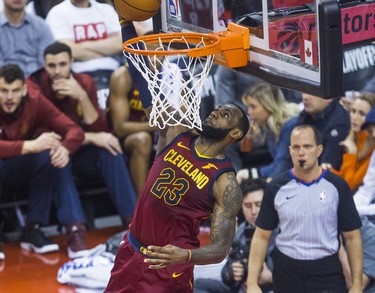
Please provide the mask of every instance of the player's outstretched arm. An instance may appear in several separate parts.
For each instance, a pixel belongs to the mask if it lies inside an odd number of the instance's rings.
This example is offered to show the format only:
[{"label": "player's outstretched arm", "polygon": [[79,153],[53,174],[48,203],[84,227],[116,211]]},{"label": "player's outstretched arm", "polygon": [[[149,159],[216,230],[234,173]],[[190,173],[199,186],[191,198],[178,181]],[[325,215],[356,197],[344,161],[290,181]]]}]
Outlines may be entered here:
[{"label": "player's outstretched arm", "polygon": [[220,262],[226,257],[232,245],[236,224],[236,218],[241,208],[243,197],[243,195],[235,175],[235,174],[231,172],[229,173],[225,173],[220,176],[215,183],[213,188],[215,201],[211,222],[210,236],[211,240],[211,244],[203,247],[195,251],[192,258],[192,262],[196,264],[204,264]]},{"label": "player's outstretched arm", "polygon": [[178,263],[188,262],[201,265],[206,264],[217,263],[223,260],[227,255],[232,243],[235,231],[236,217],[241,207],[243,196],[234,173],[224,173],[216,181],[214,187],[214,193],[215,201],[211,225],[211,244],[197,249],[190,250],[177,247],[172,245],[168,245],[163,247],[153,246],[148,247],[149,250],[143,253],[151,258],[144,259],[149,264],[151,269],[160,269]]}]

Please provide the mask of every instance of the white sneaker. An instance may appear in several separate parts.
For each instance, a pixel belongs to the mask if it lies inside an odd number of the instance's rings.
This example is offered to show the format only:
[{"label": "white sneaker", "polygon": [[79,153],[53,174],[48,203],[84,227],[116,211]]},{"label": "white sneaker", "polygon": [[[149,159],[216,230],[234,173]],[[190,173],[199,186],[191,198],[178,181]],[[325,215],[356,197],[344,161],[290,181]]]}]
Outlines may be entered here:
[{"label": "white sneaker", "polygon": [[86,250],[74,251],[69,247],[68,246],[67,251],[68,257],[71,259],[81,258],[82,257],[86,257],[90,252],[90,250],[88,249]]},{"label": "white sneaker", "polygon": [[20,245],[22,249],[29,251],[34,251],[35,253],[42,254],[51,252],[55,252],[59,250],[59,246],[55,243],[42,232],[38,226],[36,226],[35,229],[28,229],[24,228],[23,227],[20,241]]},{"label": "white sneaker", "polygon": [[5,255],[3,251],[3,246],[1,242],[0,244],[0,260],[4,260],[5,259]]}]

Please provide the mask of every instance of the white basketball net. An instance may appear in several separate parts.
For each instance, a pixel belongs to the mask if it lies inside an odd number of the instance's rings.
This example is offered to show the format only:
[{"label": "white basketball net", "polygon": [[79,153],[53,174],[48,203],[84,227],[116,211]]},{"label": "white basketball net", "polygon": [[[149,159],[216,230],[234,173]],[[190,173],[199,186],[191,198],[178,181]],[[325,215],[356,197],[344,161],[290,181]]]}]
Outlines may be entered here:
[{"label": "white basketball net", "polygon": [[[141,73],[148,83],[148,88],[153,98],[149,124],[162,129],[167,126],[182,125],[192,129],[195,128],[201,129],[200,108],[202,91],[206,77],[208,76],[214,59],[214,55],[205,56],[205,58],[190,57],[186,55],[177,54],[172,57],[162,57],[157,55],[145,56],[134,54],[124,51],[124,54]],[[195,48],[205,46],[203,40],[198,44],[190,45],[184,37],[179,36],[165,45],[159,37],[159,44],[148,44],[142,41],[133,45],[129,45],[130,48],[138,50],[147,50],[158,51],[173,50],[173,43],[178,43],[185,42],[184,47],[191,49],[191,47]],[[147,66],[146,59],[149,65]]]}]

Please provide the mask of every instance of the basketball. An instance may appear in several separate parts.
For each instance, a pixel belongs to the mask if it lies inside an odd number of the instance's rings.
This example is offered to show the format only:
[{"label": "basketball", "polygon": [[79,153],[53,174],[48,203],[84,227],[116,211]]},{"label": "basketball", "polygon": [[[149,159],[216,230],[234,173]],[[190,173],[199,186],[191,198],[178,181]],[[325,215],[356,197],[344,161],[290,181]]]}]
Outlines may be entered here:
[{"label": "basketball", "polygon": [[162,0],[114,0],[114,4],[118,14],[127,20],[132,21],[143,21],[148,19],[152,17],[159,11]]}]

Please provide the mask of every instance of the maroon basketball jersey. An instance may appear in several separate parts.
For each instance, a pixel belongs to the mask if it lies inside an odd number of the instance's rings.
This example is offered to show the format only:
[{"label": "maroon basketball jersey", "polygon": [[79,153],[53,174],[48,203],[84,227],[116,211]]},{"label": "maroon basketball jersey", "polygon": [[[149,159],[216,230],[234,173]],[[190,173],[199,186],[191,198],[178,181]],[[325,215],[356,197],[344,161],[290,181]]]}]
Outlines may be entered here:
[{"label": "maroon basketball jersey", "polygon": [[131,89],[128,94],[129,103],[130,109],[130,114],[129,121],[140,122],[144,122],[148,120],[143,109],[141,101],[140,96],[139,90],[133,84]]},{"label": "maroon basketball jersey", "polygon": [[137,202],[134,219],[130,227],[131,232],[138,241],[145,246],[150,245],[162,246],[170,244],[185,248],[194,248],[199,246],[199,241],[197,237],[202,222],[211,216],[213,205],[213,185],[218,176],[224,172],[234,172],[230,158],[216,159],[199,156],[194,148],[195,142],[198,137],[188,132],[179,135],[158,154],[149,172],[147,180]]}]

